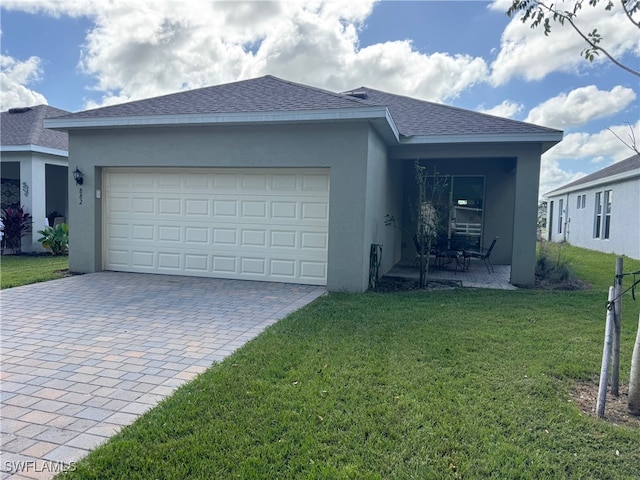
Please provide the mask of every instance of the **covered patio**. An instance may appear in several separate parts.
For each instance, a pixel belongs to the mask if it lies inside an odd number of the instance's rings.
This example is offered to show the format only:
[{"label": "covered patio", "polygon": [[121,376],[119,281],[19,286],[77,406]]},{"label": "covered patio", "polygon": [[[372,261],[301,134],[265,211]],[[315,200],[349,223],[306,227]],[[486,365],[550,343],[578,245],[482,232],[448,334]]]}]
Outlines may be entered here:
[{"label": "covered patio", "polygon": [[[430,266],[427,276],[428,281],[442,281],[458,283],[461,287],[470,288],[480,288],[510,290],[516,290],[517,287],[509,283],[512,268],[508,265],[494,265],[494,272],[488,272],[484,264],[479,261],[472,261],[467,270],[456,269],[454,265],[441,268]],[[408,263],[401,262],[384,275],[384,277],[397,277],[407,279],[415,279],[416,283],[419,281],[419,267],[415,267]]]}]

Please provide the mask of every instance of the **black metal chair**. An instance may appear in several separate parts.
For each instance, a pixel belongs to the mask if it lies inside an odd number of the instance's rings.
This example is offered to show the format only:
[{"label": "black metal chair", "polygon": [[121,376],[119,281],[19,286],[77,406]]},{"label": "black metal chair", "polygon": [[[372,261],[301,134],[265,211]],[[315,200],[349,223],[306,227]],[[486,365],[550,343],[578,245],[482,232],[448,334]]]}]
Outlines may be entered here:
[{"label": "black metal chair", "polygon": [[491,273],[494,271],[494,267],[490,259],[491,254],[494,247],[498,239],[498,236],[496,236],[488,249],[482,248],[478,250],[465,250],[463,253],[465,263],[468,269],[468,263],[471,258],[476,258],[482,260],[487,268],[488,272]]}]

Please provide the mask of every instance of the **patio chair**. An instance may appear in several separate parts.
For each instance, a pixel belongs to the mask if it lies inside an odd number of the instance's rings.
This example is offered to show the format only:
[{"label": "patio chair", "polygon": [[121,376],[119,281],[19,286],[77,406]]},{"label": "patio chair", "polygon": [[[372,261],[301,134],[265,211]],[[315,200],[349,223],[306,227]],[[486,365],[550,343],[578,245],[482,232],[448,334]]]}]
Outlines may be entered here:
[{"label": "patio chair", "polygon": [[494,271],[494,267],[490,259],[491,254],[494,247],[498,239],[498,236],[496,236],[488,249],[482,248],[478,250],[464,250],[463,255],[465,260],[465,264],[468,269],[468,263],[471,258],[476,258],[482,260],[487,268],[488,272],[491,273]]}]

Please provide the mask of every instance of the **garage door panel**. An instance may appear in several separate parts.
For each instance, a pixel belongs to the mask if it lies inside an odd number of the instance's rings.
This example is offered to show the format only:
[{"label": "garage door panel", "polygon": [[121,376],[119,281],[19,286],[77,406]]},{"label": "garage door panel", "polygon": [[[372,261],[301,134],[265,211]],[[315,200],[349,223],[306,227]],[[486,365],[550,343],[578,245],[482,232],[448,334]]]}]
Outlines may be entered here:
[{"label": "garage door panel", "polygon": [[155,267],[154,257],[154,253],[149,251],[145,251],[133,250],[131,256],[131,264],[133,268],[144,269],[150,269]]},{"label": "garage door panel", "polygon": [[276,276],[282,279],[293,280],[296,276],[296,264],[295,260],[285,259],[272,259],[270,262],[270,270],[269,272],[271,276]]},{"label": "garage door panel", "polygon": [[326,278],[326,262],[300,261],[300,277],[305,280],[317,280]]},{"label": "garage door panel", "polygon": [[321,192],[329,192],[329,179],[328,175],[320,174],[307,174],[302,176],[302,191]]},{"label": "garage door panel", "polygon": [[296,240],[297,236],[297,232],[293,231],[288,231],[276,230],[271,232],[271,246],[275,248],[296,248],[297,244]]},{"label": "garage door panel", "polygon": [[108,198],[106,203],[107,211],[111,212],[112,214],[120,212],[125,214],[131,211],[131,200],[129,197],[115,196]]},{"label": "garage door panel", "polygon": [[189,254],[185,254],[185,271],[187,274],[192,273],[201,274],[209,272],[209,255]]},{"label": "garage door panel", "polygon": [[323,251],[327,249],[328,238],[325,233],[315,232],[301,232],[301,248],[306,249],[319,249]]},{"label": "garage door panel", "polygon": [[181,263],[182,255],[179,253],[159,252],[157,255],[157,263],[159,269],[167,269],[180,271],[182,262]]},{"label": "garage door panel", "polygon": [[122,239],[127,240],[130,236],[130,226],[127,224],[112,223],[106,226],[106,228],[109,233],[109,238],[114,240],[118,239]]},{"label": "garage door panel", "polygon": [[242,174],[240,178],[241,178],[241,190],[248,191],[252,193],[256,191],[263,191],[267,189],[267,182],[268,180],[266,176],[262,174]]},{"label": "garage door panel", "polygon": [[271,178],[271,191],[277,191],[292,192],[298,190],[298,176],[294,174],[274,174]]},{"label": "garage door panel", "polygon": [[234,217],[234,218],[238,216],[238,208],[237,201],[233,200],[218,200],[214,202],[213,217],[219,217],[217,216],[226,217]]},{"label": "garage door panel", "polygon": [[187,170],[107,169],[104,176],[104,269],[246,279],[271,280],[326,285],[329,183],[327,170],[275,169],[195,169]]},{"label": "garage door panel", "polygon": [[185,227],[185,242],[188,244],[209,244],[210,233],[209,228],[205,227]]},{"label": "garage door panel", "polygon": [[234,256],[214,255],[213,258],[213,266],[212,273],[217,273],[225,275],[232,273],[237,273],[237,266],[238,258]]},{"label": "garage door panel", "polygon": [[208,199],[187,199],[185,202],[185,215],[190,216],[210,216],[210,205]]},{"label": "garage door panel", "polygon": [[200,193],[209,191],[212,187],[210,177],[198,174],[184,174],[183,176],[185,183],[186,188],[191,192]]},{"label": "garage door panel", "polygon": [[252,247],[267,247],[267,236],[265,230],[247,230],[245,229],[241,231],[241,246],[243,247],[247,246]]},{"label": "garage door panel", "polygon": [[214,228],[213,239],[213,246],[230,246],[237,245],[238,231],[234,228]]},{"label": "garage door panel", "polygon": [[158,229],[158,242],[182,242],[182,227],[178,226],[160,226]]},{"label": "garage door panel", "polygon": [[242,217],[247,218],[266,219],[267,215],[267,201],[242,201]]},{"label": "garage door panel", "polygon": [[151,225],[143,225],[133,224],[131,230],[131,241],[151,241],[155,240],[155,226]]},{"label": "garage door panel", "polygon": [[[175,198],[159,198],[157,201],[157,212],[161,215],[182,215],[182,200]],[[141,209],[135,209],[133,213],[154,213],[154,211],[148,212]]]},{"label": "garage door panel", "polygon": [[304,202],[302,205],[302,219],[309,220],[322,220],[324,221],[328,219],[328,205],[324,203],[317,203],[319,202],[312,203],[308,202]]},{"label": "garage door panel", "polygon": [[106,254],[106,262],[114,267],[127,268],[131,263],[131,258],[130,251],[124,249],[120,250],[116,249],[109,249],[105,252]]}]

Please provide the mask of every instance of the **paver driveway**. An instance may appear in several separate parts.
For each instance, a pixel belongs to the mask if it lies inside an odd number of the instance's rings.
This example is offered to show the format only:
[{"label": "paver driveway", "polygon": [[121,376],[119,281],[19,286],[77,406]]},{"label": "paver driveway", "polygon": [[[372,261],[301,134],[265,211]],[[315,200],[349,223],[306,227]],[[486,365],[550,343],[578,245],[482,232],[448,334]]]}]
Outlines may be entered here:
[{"label": "paver driveway", "polygon": [[270,283],[108,272],[101,272],[0,291],[1,337],[1,385],[2,479],[49,478],[65,464],[72,464],[170,393],[178,386],[225,357],[279,319],[325,293],[324,287]]}]

